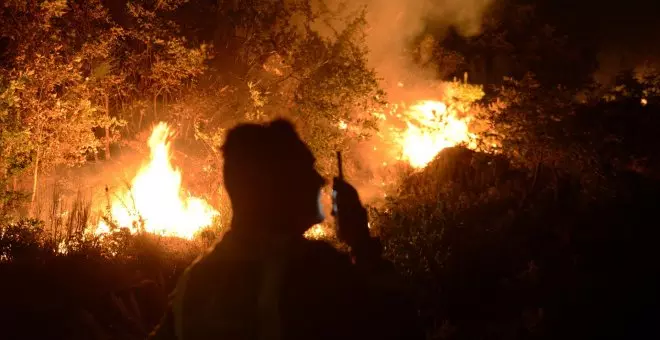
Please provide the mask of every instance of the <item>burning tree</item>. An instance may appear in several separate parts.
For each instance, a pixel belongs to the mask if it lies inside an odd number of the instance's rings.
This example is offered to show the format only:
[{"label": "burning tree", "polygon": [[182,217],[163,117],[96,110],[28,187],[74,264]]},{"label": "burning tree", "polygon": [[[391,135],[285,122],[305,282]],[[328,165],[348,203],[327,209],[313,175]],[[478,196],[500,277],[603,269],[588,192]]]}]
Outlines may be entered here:
[{"label": "burning tree", "polygon": [[[176,28],[172,28],[171,22],[156,16],[154,12],[172,10],[176,3],[147,10],[140,2],[132,3],[127,12],[138,24],[130,27],[123,27],[114,22],[107,8],[98,1],[69,2],[65,1],[27,2],[14,0],[2,8],[2,16],[10,24],[1,26],[0,34],[7,45],[7,53],[3,55],[2,82],[1,88],[0,118],[3,128],[2,140],[3,154],[0,174],[3,181],[20,178],[23,170],[31,170],[32,212],[38,198],[39,174],[61,165],[71,166],[83,164],[91,157],[96,158],[97,150],[103,147],[106,159],[110,159],[110,146],[119,139],[119,128],[125,124],[120,108],[133,107],[143,99],[142,93],[150,94],[154,104],[159,96],[175,94],[192,77],[199,75],[204,69],[205,47],[191,48],[185,46],[185,38],[176,35]],[[143,124],[141,117],[136,125]]]},{"label": "burning tree", "polygon": [[[13,169],[3,175],[15,176],[18,169],[32,168],[32,210],[36,201],[39,173],[61,164],[72,165],[84,162],[88,154],[94,153],[98,144],[92,130],[97,124],[97,107],[91,99],[92,87],[86,75],[93,60],[102,55],[109,38],[99,28],[107,17],[107,13],[99,2],[91,2],[69,9],[64,1],[50,1],[41,5],[31,2],[13,2],[4,8],[4,16],[12,16],[16,21],[11,25],[3,26],[2,36],[9,37],[12,54],[8,68],[4,69],[2,77],[5,83],[5,89],[2,95],[3,144],[10,145],[2,161],[11,161],[3,167]],[[77,24],[88,28],[84,36],[72,34]],[[18,164],[12,159],[22,159]]]}]

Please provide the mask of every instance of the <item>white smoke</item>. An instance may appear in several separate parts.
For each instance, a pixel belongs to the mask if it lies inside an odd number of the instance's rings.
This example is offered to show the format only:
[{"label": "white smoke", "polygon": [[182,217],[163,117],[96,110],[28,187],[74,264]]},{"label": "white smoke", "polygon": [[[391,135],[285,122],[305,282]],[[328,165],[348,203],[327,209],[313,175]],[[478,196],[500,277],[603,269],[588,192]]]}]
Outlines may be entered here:
[{"label": "white smoke", "polygon": [[[445,31],[451,27],[464,36],[472,36],[480,33],[482,25],[482,18],[494,0],[325,0],[320,0],[316,4],[317,10],[326,10],[335,14],[335,18],[349,18],[365,11],[368,26],[366,32],[366,41],[369,51],[369,62],[386,82],[397,82],[396,78],[402,74],[414,72],[410,59],[409,49],[416,40],[426,42],[426,46],[422,43],[421,59],[430,58],[428,50],[433,47],[433,38],[421,39],[429,26],[433,26],[433,34],[435,39]],[[341,30],[341,25],[346,21],[326,19],[318,20],[315,26],[318,32],[325,33]]]}]

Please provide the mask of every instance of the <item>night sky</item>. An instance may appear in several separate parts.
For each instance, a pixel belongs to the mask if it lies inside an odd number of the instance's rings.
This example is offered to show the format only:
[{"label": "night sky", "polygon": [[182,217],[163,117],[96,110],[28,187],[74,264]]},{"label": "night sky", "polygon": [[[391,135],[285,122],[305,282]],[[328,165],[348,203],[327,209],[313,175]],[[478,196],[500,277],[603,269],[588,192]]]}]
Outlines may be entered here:
[{"label": "night sky", "polygon": [[542,0],[528,2],[538,4],[542,14],[577,42],[598,52],[601,72],[610,73],[617,72],[616,66],[625,67],[630,67],[641,64],[645,61],[658,62],[660,53],[660,1],[646,0],[608,1],[582,0],[578,1],[568,0]]}]

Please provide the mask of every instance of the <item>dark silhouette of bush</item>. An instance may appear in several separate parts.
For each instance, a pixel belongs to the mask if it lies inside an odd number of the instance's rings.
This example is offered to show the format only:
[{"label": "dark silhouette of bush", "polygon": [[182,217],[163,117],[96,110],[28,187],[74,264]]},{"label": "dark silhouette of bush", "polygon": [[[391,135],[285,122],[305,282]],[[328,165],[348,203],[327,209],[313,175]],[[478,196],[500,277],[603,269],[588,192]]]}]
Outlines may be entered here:
[{"label": "dark silhouette of bush", "polygon": [[202,250],[201,245],[185,241],[161,238],[150,235],[132,235],[126,231],[121,231],[100,239],[70,238],[66,243],[66,253],[62,253],[63,246],[45,238],[41,222],[29,220],[0,228],[0,255],[3,259],[0,263],[0,299],[3,303],[0,319],[3,339],[46,338],[79,339],[143,339],[159,320],[165,309],[167,298],[181,272]]},{"label": "dark silhouette of bush", "polygon": [[411,175],[385,206],[374,211],[372,223],[385,242],[387,254],[409,279],[432,338],[455,339],[600,338],[628,338],[654,331],[652,317],[658,315],[656,286],[658,282],[657,267],[653,262],[659,255],[653,244],[659,233],[653,225],[660,190],[658,183],[631,173],[621,173],[608,181],[617,195],[613,197],[587,197],[576,179],[557,175],[555,170],[542,167],[533,172],[511,168],[504,159],[457,148],[444,150],[424,171]]},{"label": "dark silhouette of bush", "polygon": [[[399,189],[383,206],[372,210],[372,227],[384,241],[386,254],[407,278],[420,306],[421,315],[432,339],[496,339],[648,338],[648,334],[657,334],[653,318],[658,316],[657,228],[655,210],[659,202],[660,186],[653,180],[633,172],[612,172],[607,180],[609,188],[601,192],[616,194],[594,197],[580,185],[580,181],[551,168],[520,169],[511,166],[505,158],[475,152],[462,148],[451,148],[443,151],[427,168],[404,179]],[[105,238],[87,239],[73,232],[63,241],[67,252],[45,232],[43,222],[25,219],[17,223],[0,226],[0,299],[4,303],[0,313],[0,326],[4,338],[130,339],[143,338],[163,313],[167,297],[183,270],[214,236],[206,235],[198,242],[163,238],[120,230]]]}]

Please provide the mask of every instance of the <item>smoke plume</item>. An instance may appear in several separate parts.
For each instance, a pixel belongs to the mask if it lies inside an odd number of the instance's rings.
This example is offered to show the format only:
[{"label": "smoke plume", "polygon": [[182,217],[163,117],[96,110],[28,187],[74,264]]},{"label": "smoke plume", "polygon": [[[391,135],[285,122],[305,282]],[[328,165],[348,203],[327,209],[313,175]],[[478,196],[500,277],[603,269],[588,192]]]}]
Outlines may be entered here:
[{"label": "smoke plume", "polygon": [[[414,65],[412,55],[415,50],[422,64],[433,64],[432,53],[435,43],[448,28],[453,28],[462,36],[472,36],[481,32],[482,17],[494,0],[353,0],[349,1],[339,0],[330,1],[321,1],[318,6],[343,18],[358,15],[365,11],[368,26],[366,40],[369,51],[369,63],[384,81],[382,85],[387,91],[396,86],[404,76],[408,78],[412,75],[422,79],[436,76],[435,72],[426,67],[422,69],[419,62]],[[337,30],[342,22],[324,20],[317,26],[319,31],[327,30],[329,25]]]},{"label": "smoke plume", "polygon": [[[443,30],[453,27],[461,34],[468,36],[478,34],[481,29],[481,19],[484,12],[493,0],[415,0],[411,1],[389,0],[363,0],[367,10],[368,31],[367,42],[370,52],[369,58],[372,66],[386,79],[390,76],[400,76],[401,71],[410,71],[410,53],[405,53],[416,47],[420,49],[419,54],[422,61],[429,58],[433,47],[433,38],[438,39]],[[429,26],[434,26],[435,36],[427,32]],[[413,46],[414,41],[421,41],[417,46]],[[428,39],[421,39],[425,34]]]}]

